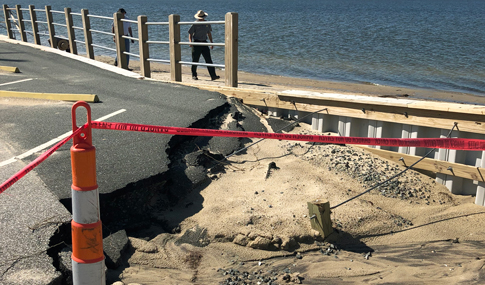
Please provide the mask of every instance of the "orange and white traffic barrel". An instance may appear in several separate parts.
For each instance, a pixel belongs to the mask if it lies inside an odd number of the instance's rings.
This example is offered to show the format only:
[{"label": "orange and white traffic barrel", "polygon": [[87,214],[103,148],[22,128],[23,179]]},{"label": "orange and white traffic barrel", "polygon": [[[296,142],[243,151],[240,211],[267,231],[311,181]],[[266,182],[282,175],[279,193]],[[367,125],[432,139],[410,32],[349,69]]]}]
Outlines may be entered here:
[{"label": "orange and white traffic barrel", "polygon": [[81,133],[73,138],[73,145],[70,150],[71,154],[72,178],[72,220],[71,224],[72,238],[72,267],[73,285],[85,285],[105,285],[105,267],[103,249],[102,224],[100,219],[99,200],[99,194],[96,176],[96,163],[95,148],[92,144],[91,117],[90,106],[85,102],[76,102],[72,108],[72,114],[73,132],[78,128],[76,122],[76,109],[81,106],[87,109],[87,125]]}]

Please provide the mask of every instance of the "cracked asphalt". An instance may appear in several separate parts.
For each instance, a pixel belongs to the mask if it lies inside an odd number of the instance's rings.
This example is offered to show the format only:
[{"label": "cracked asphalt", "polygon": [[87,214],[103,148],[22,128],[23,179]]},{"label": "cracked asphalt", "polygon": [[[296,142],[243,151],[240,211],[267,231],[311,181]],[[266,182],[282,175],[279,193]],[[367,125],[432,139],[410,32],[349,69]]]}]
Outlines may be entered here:
[{"label": "cracked asphalt", "polygon": [[[217,93],[169,83],[137,79],[137,76],[125,76],[112,71],[112,67],[107,65],[95,66],[55,53],[48,52],[25,45],[0,41],[0,65],[17,66],[21,73],[0,73],[0,90],[55,93],[97,94],[101,102],[90,104],[93,120],[119,111],[106,121],[181,127],[190,127],[199,123],[212,111],[227,105],[227,98]],[[73,142],[69,142],[0,196],[0,256],[4,257],[0,263],[0,284],[49,284],[46,280],[56,282],[61,278],[49,258],[49,247],[53,246],[51,238],[59,224],[66,223],[70,220],[70,214],[58,200],[68,200],[71,193],[70,147]],[[97,152],[97,178],[101,196],[167,171],[169,163],[167,152],[171,136],[167,135],[101,130],[93,130],[93,143]],[[0,164],[64,134],[72,129],[71,107],[74,103],[70,102],[5,98],[0,98]],[[39,150],[22,159],[0,166],[0,181],[4,181],[43,152]],[[78,109],[76,118],[78,125],[87,121],[84,110]],[[29,283],[28,276],[38,276],[39,283]]]}]

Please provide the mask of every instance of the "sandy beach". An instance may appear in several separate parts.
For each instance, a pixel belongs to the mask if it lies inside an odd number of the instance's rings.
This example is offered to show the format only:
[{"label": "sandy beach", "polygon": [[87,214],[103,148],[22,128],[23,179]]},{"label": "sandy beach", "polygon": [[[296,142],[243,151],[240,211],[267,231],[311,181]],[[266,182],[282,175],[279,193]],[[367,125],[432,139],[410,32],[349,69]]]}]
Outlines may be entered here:
[{"label": "sandy beach", "polygon": [[[118,284],[455,284],[485,284],[484,270],[485,248],[485,208],[474,204],[474,197],[453,195],[445,186],[436,184],[434,178],[412,170],[358,198],[331,210],[333,234],[325,240],[311,227],[307,202],[326,199],[332,207],[364,191],[403,170],[403,166],[378,157],[357,147],[326,144],[265,140],[240,155],[232,156],[223,164],[224,172],[213,175],[208,186],[196,189],[171,209],[158,214],[178,232],[160,234],[153,238],[130,237],[131,253],[119,271],[110,273],[112,278],[119,278]],[[361,84],[330,82],[273,76],[264,76],[239,72],[239,87],[273,91],[293,89],[377,96],[389,96],[483,104],[484,98],[468,94]],[[211,82],[206,70],[199,69],[199,81],[191,80],[189,68],[183,67],[183,84],[223,85],[223,71],[218,71],[222,79]],[[168,65],[152,64],[152,78],[169,82]],[[299,124],[290,133],[315,134],[307,124]],[[158,228],[146,229],[145,236],[161,232]],[[112,64],[114,59],[100,56],[97,60]],[[139,72],[138,62],[132,60],[130,67]],[[265,123],[266,117],[254,110]],[[189,217],[181,221],[178,216]],[[203,206],[194,209],[193,204]]]},{"label": "sandy beach", "polygon": [[[327,92],[358,95],[377,96],[385,96],[404,97],[409,99],[432,100],[462,103],[478,104],[481,105],[485,104],[485,97],[468,93],[452,92],[429,89],[408,88],[380,85],[317,80],[271,75],[265,75],[255,74],[239,71],[238,74],[238,87],[244,89],[251,89],[275,91],[292,90],[305,90],[324,93]],[[196,84],[205,85],[224,86],[224,70],[217,70],[217,74],[222,78],[212,82],[205,67],[198,67],[198,76],[199,80],[193,80],[191,76],[190,67],[182,66],[182,84]],[[168,64],[158,63],[151,62],[152,79],[170,82],[170,68]],[[103,56],[97,56],[96,60],[110,64],[114,64],[114,58]],[[139,61],[132,60],[129,67],[133,69],[133,72],[140,73],[140,66]]]}]

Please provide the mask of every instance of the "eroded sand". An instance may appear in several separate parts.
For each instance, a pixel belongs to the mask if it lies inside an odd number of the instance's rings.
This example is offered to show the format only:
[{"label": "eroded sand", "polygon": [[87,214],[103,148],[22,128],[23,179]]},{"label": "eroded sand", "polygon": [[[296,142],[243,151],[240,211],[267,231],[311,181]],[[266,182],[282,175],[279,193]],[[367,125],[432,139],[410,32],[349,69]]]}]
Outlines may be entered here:
[{"label": "eroded sand", "polygon": [[[373,185],[404,169],[402,165],[382,159],[356,147],[333,145],[316,145],[300,142],[265,140],[241,155],[231,157],[225,166],[225,173],[214,176],[207,188],[195,190],[172,209],[160,213],[169,223],[180,224],[180,234],[161,234],[150,240],[131,237],[132,251],[128,266],[119,276],[124,283],[155,284],[232,284],[246,284],[283,284],[300,282],[304,284],[480,284],[485,283],[484,271],[485,209],[474,204],[474,197],[453,195],[442,185],[437,185],[433,179],[410,169],[388,186],[383,186],[333,210],[331,216],[336,233],[324,243],[311,227],[306,203],[318,199],[328,200],[333,206],[368,189]],[[256,75],[239,72],[239,87],[275,91],[293,89],[379,96],[389,96],[483,104],[483,98],[469,94],[368,85],[307,80],[303,79]],[[192,81],[188,68],[183,68],[183,82],[223,86],[223,78],[211,82],[205,70],[199,69],[199,81]],[[152,78],[169,81],[168,65],[154,64]],[[293,133],[312,133],[308,125],[302,124]],[[268,166],[273,161],[278,168],[268,172]],[[130,67],[139,72],[138,63],[133,61]],[[111,58],[97,58],[111,64]]]}]

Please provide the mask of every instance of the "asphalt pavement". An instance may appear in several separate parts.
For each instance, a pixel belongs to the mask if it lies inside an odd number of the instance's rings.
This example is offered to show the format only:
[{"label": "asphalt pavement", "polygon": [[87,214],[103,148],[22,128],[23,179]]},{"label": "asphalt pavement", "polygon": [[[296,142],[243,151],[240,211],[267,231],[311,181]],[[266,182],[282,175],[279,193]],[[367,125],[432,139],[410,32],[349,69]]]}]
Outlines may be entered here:
[{"label": "asphalt pavement", "polygon": [[[179,85],[148,80],[141,80],[120,75],[76,60],[24,46],[0,42],[0,63],[18,66],[21,72],[0,77],[2,83],[31,79],[20,83],[0,86],[1,90],[36,92],[50,92],[98,95],[101,102],[90,104],[94,120],[121,110],[125,110],[106,121],[181,127],[189,127],[206,116],[211,111],[228,103],[219,93],[205,91]],[[93,130],[93,144],[97,150],[97,160],[98,182],[100,193],[109,193],[126,185],[166,171],[168,162],[166,152],[168,142],[171,136],[165,135]],[[14,154],[19,155],[67,132],[72,130],[71,110],[72,102],[55,102],[30,106],[1,105],[0,110],[1,134],[15,144]],[[61,199],[70,197],[70,155],[68,146],[62,148],[54,155],[36,169],[39,175],[49,188]],[[87,121],[81,109],[77,121],[79,125]],[[30,162],[35,156],[24,158],[24,162]]]}]

